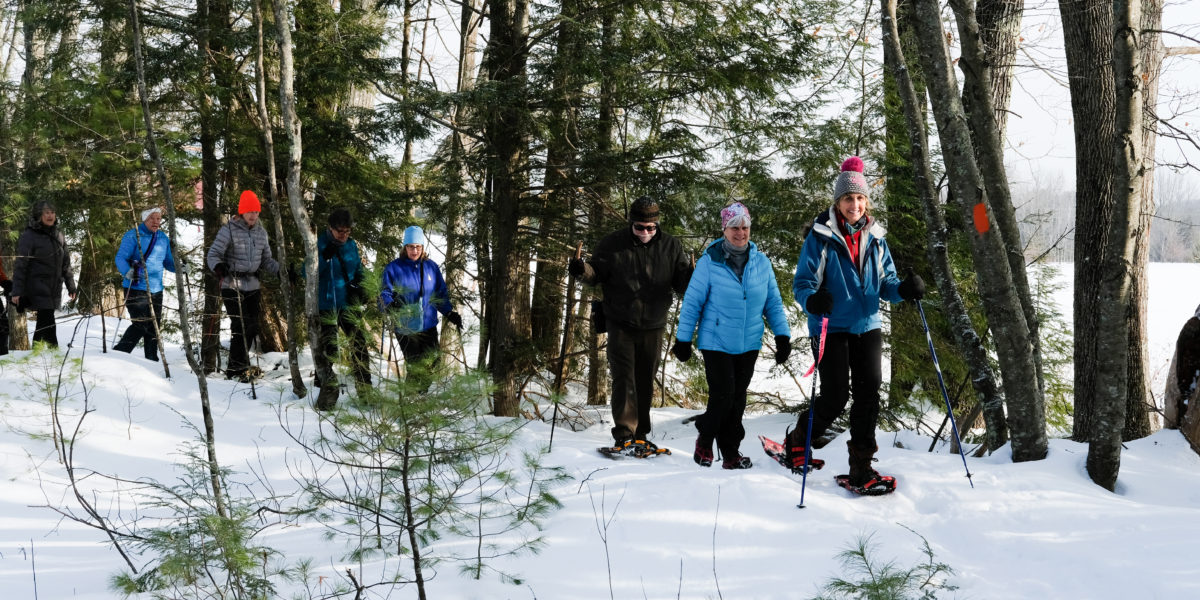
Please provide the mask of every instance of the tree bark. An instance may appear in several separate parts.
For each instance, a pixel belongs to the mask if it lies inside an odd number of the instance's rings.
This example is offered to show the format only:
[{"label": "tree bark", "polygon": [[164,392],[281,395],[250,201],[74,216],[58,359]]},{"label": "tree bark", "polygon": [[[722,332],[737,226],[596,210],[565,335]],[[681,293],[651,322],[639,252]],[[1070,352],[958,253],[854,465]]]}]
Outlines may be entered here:
[{"label": "tree bark", "polygon": [[997,111],[1007,107],[994,108],[992,85],[994,78],[981,39],[980,29],[971,3],[967,0],[953,0],[949,2],[955,13],[963,52],[958,65],[964,74],[963,94],[966,111],[980,173],[986,188],[989,207],[994,214],[1004,244],[1014,286],[1021,305],[1032,346],[1032,356],[1039,395],[1045,392],[1037,310],[1030,290],[1023,249],[1003,158],[1004,139],[995,117]]},{"label": "tree bark", "polygon": [[[214,25],[210,13],[210,0],[197,0],[198,19],[209,25],[199,30],[199,50],[202,54],[200,77],[201,81],[200,91],[197,95],[197,114],[200,132],[201,168],[200,177],[202,200],[203,248],[211,247],[222,224],[219,190],[219,163],[216,152],[221,129],[211,94],[207,91],[212,82],[214,56],[219,46],[214,47],[212,36]],[[201,341],[201,356],[205,373],[212,373],[220,369],[220,322],[222,306],[219,279],[205,275],[201,280],[204,293]]]},{"label": "tree bark", "polygon": [[1073,438],[1078,441],[1089,440],[1096,425],[1101,395],[1098,386],[1098,373],[1105,365],[1106,350],[1096,338],[1100,333],[1100,302],[1097,292],[1105,275],[1097,250],[1103,244],[1113,210],[1114,147],[1116,98],[1112,60],[1113,52],[1113,16],[1111,3],[1106,0],[1060,0],[1070,91],[1076,153],[1075,238],[1074,251],[1074,405]]},{"label": "tree bark", "polygon": [[[595,155],[590,162],[594,197],[590,198],[588,213],[588,246],[592,247],[604,234],[605,208],[611,200],[612,192],[611,182],[615,179],[613,158],[616,127],[616,109],[617,79],[612,62],[605,59],[600,79],[598,106],[598,117],[591,135],[594,139]],[[588,386],[587,405],[599,406],[608,404],[610,395],[608,362],[605,347],[599,334],[589,323],[588,350]],[[616,19],[612,10],[606,10],[601,17],[601,57],[613,57],[617,33]],[[593,289],[586,297],[588,302],[599,297]]]},{"label": "tree bark", "polygon": [[884,60],[896,82],[911,143],[909,156],[913,167],[916,189],[921,201],[927,228],[926,254],[942,303],[942,309],[948,321],[957,346],[970,370],[973,387],[986,424],[988,450],[992,452],[1008,441],[1002,398],[986,350],[971,321],[957,286],[948,257],[948,231],[933,181],[926,129],[926,119],[908,68],[910,64],[900,44],[899,23],[897,19],[897,0],[888,0],[883,13]]},{"label": "tree bark", "polygon": [[[446,250],[443,271],[449,288],[454,294],[467,289],[467,254],[471,239],[463,233],[471,230],[464,206],[469,196],[477,197],[480,187],[473,179],[471,171],[467,166],[468,157],[476,145],[475,141],[459,129],[468,126],[471,111],[467,102],[459,102],[455,107],[452,123],[454,127],[450,140],[450,163],[447,168],[452,172],[451,197],[446,210]],[[479,0],[464,0],[460,13],[460,36],[456,90],[460,95],[474,88],[478,74],[476,49],[481,21],[477,14]],[[462,335],[456,332],[440,337],[442,353],[452,356],[462,344]],[[476,368],[481,368],[482,364],[477,360]]]},{"label": "tree bark", "polygon": [[580,139],[578,116],[585,83],[578,74],[586,40],[581,30],[580,15],[584,8],[579,0],[564,0],[561,4],[557,48],[551,67],[552,79],[547,154],[543,180],[545,188],[540,207],[537,239],[543,242],[539,245],[531,314],[532,335],[538,354],[549,357],[560,350],[555,347],[561,334],[564,318],[569,321],[569,314],[564,317],[563,286],[566,273],[562,240],[576,240],[576,222],[574,215],[577,193],[576,164]]},{"label": "tree bark", "polygon": [[1149,252],[1151,221],[1156,210],[1155,187],[1155,163],[1157,136],[1157,104],[1160,74],[1166,51],[1161,37],[1163,0],[1142,0],[1142,23],[1141,52],[1144,78],[1142,94],[1143,110],[1143,143],[1142,154],[1145,171],[1142,178],[1141,207],[1134,215],[1135,252],[1130,274],[1132,279],[1130,296],[1131,304],[1127,326],[1129,349],[1126,416],[1122,439],[1126,441],[1147,437],[1156,429],[1153,415],[1157,415],[1151,388],[1151,375],[1148,344],[1149,334],[1147,325],[1148,279],[1146,269],[1149,262]]},{"label": "tree bark", "polygon": [[[253,19],[256,31],[255,63],[258,118],[262,143],[267,165],[267,188],[274,213],[274,228],[276,240],[276,253],[278,261],[288,270],[287,245],[282,223],[284,210],[278,191],[272,121],[268,110],[265,72],[263,18],[260,0],[253,0]],[[297,398],[303,398],[308,394],[299,365],[297,342],[300,334],[296,327],[295,309],[292,300],[291,279],[285,271],[280,278],[281,299],[285,309],[288,336],[286,340],[293,393]]]},{"label": "tree bark", "polygon": [[1020,31],[1022,15],[1024,10],[1024,0],[980,0],[976,6],[976,14],[979,26],[981,42],[990,73],[990,90],[996,125],[1000,138],[1004,140],[1016,60],[1017,51],[1020,45]]},{"label": "tree bark", "polygon": [[941,25],[939,7],[937,0],[917,0],[918,37],[923,71],[926,77],[952,192],[967,223],[975,223],[975,228],[968,233],[986,313],[994,334],[1008,411],[1014,461],[1039,460],[1045,457],[1048,444],[1045,428],[1044,399],[1037,382],[1033,343],[1021,303],[1016,291],[1005,244],[998,230],[988,197],[988,190],[975,158],[976,151],[971,139]]},{"label": "tree bark", "polygon": [[1099,309],[1095,349],[1104,355],[1098,359],[1099,370],[1095,375],[1097,396],[1094,400],[1096,420],[1088,440],[1087,470],[1094,483],[1114,492],[1120,467],[1122,433],[1125,423],[1128,378],[1127,365],[1129,354],[1127,322],[1131,305],[1131,269],[1136,245],[1134,237],[1136,216],[1141,207],[1142,178],[1144,174],[1142,158],[1143,145],[1141,79],[1142,72],[1140,42],[1141,0],[1114,0],[1112,4],[1113,26],[1113,72],[1115,79],[1115,135],[1111,149],[1114,172],[1111,216],[1104,237],[1087,258],[1101,263],[1103,270],[1099,288],[1091,291],[1098,297]]},{"label": "tree bark", "polygon": [[492,177],[492,229],[493,269],[489,285],[494,311],[490,316],[492,327],[492,368],[494,384],[494,413],[498,416],[517,416],[520,403],[518,380],[530,341],[528,316],[529,304],[527,292],[528,254],[519,231],[522,203],[526,189],[529,125],[526,105],[526,81],[528,0],[496,0],[491,3],[491,29],[486,58],[486,66],[490,81],[502,99],[489,109],[486,128]]},{"label": "tree bark", "polygon": [[[220,467],[215,448],[215,427],[209,399],[206,377],[192,350],[190,331],[189,307],[184,297],[185,284],[183,269],[177,269],[175,273],[176,283],[176,297],[179,307],[180,326],[183,338],[185,354],[198,383],[205,431],[205,440],[212,496],[218,516],[228,518]],[[173,256],[180,256],[177,250],[178,230],[176,224],[174,200],[165,166],[158,152],[147,95],[142,52],[142,38],[137,0],[129,0],[130,24],[137,76],[137,88],[142,110],[143,120],[146,131],[146,148],[150,158],[154,161],[163,196]]]},{"label": "tree bark", "polygon": [[318,379],[324,383],[335,382],[332,366],[320,348],[319,335],[313,334],[320,331],[320,321],[317,288],[319,263],[316,237],[306,208],[304,195],[301,188],[302,148],[302,124],[296,110],[294,57],[291,30],[292,24],[291,13],[286,4],[286,0],[272,0],[277,31],[276,41],[280,56],[280,77],[279,86],[281,117],[289,139],[286,191],[293,219],[304,245],[306,257],[305,311],[310,349]]}]

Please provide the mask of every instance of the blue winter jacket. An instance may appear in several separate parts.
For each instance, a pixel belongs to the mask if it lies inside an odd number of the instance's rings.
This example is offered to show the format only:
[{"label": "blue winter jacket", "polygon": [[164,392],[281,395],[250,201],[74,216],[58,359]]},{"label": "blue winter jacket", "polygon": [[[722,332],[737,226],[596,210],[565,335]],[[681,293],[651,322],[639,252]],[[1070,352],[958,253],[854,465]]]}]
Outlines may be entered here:
[{"label": "blue winter jacket", "polygon": [[[176,271],[168,237],[162,229],[152,234],[143,222],[124,234],[115,257],[115,264],[119,273],[125,276],[122,284],[125,289],[146,290],[148,284],[150,293],[163,292],[163,271]],[[142,261],[145,265],[134,273],[132,262]]]},{"label": "blue winter jacket", "polygon": [[678,341],[690,341],[698,326],[697,347],[703,350],[714,350],[731,354],[740,354],[761,349],[765,317],[774,335],[791,335],[779,290],[771,264],[752,241],[741,281],[726,263],[722,248],[723,238],[709,245],[696,265],[682,302],[676,336]]},{"label": "blue winter jacket", "polygon": [[448,314],[453,310],[446,284],[438,266],[433,260],[425,259],[414,261],[403,256],[391,262],[385,269],[382,278],[380,298],[382,305],[395,310],[396,332],[400,335],[412,335],[436,326],[438,322],[437,313]]},{"label": "blue winter jacket", "polygon": [[[347,295],[347,281],[361,283],[362,267],[361,257],[356,242],[350,238],[343,244],[337,244],[329,231],[325,230],[318,237],[317,243],[318,251],[318,298],[320,311],[344,310],[349,305]],[[337,252],[328,258],[324,258],[331,244],[337,247]]]},{"label": "blue winter jacket", "polygon": [[[855,268],[849,253],[849,247],[839,231],[835,209],[831,207],[827,212],[818,215],[802,247],[793,282],[793,292],[796,301],[805,309],[809,297],[822,285],[833,295],[833,310],[829,318],[828,331],[861,334],[881,327],[880,298],[896,303],[903,301],[897,290],[900,283],[890,251],[884,237],[887,231],[873,218],[861,232],[859,248],[859,268]],[[820,332],[821,317],[809,314],[809,334],[815,336]]]}]

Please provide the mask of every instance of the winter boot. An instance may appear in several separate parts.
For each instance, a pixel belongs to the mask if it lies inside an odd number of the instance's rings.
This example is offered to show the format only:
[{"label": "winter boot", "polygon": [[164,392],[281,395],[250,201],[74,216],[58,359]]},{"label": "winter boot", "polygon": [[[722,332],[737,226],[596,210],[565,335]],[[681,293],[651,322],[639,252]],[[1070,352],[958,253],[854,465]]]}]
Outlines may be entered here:
[{"label": "winter boot", "polygon": [[750,458],[742,455],[737,451],[730,453],[723,453],[724,457],[722,464],[722,469],[748,469],[752,467],[752,463]]},{"label": "winter boot", "polygon": [[711,467],[714,457],[712,449],[713,442],[712,438],[707,438],[702,434],[697,437],[693,458],[695,462],[702,467]]},{"label": "winter boot", "polygon": [[[788,431],[785,435],[784,440],[784,444],[786,455],[786,466],[796,473],[802,473],[804,469],[806,448],[805,430],[798,428]],[[821,469],[824,465],[824,460],[810,456],[809,461],[811,469]]]},{"label": "winter boot", "polygon": [[859,487],[863,487],[873,479],[880,475],[871,467],[874,455],[878,448],[876,443],[870,442],[864,444],[849,440],[847,444],[849,456],[849,484]]}]

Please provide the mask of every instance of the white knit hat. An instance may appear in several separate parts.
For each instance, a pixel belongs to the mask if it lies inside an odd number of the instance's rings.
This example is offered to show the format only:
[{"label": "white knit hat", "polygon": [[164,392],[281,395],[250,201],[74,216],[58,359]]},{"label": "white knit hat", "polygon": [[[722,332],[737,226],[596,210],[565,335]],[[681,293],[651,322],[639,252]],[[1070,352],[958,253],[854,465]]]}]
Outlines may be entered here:
[{"label": "white knit hat", "polygon": [[152,214],[156,213],[163,214],[163,209],[160,207],[152,207],[145,210],[141,212],[141,219],[144,223]]}]

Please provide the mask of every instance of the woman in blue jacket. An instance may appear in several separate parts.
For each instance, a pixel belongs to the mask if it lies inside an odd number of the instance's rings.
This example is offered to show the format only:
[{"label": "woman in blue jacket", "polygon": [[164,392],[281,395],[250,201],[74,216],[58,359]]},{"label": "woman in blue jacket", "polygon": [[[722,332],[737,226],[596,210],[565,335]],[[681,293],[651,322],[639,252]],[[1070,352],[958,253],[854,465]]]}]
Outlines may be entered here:
[{"label": "woman in blue jacket", "polygon": [[775,362],[782,365],[790,353],[790,332],[772,265],[749,239],[751,221],[748,208],[736,202],[721,210],[723,237],[709,245],[698,262],[682,302],[673,353],[681,362],[690,359],[693,334],[703,356],[709,396],[706,412],[695,421],[699,432],[693,458],[700,466],[710,467],[714,459],[712,445],[715,440],[723,458],[724,469],[746,469],[752,466],[750,459],[740,454],[739,447],[745,435],[742,419],[746,407],[747,391],[762,342],[765,318],[775,336],[777,346]]},{"label": "woman in blue jacket", "polygon": [[[869,188],[863,174],[863,162],[856,156],[844,161],[834,187],[834,204],[826,211],[818,215],[802,247],[793,282],[794,299],[809,313],[808,328],[811,335],[814,357],[818,356],[823,318],[828,317],[824,354],[819,363],[820,392],[813,402],[812,437],[819,437],[844,411],[852,391],[854,401],[850,411],[849,485],[864,490],[883,492],[894,489],[894,478],[882,476],[870,466],[877,448],[875,433],[880,404],[881,366],[882,349],[880,303],[882,298],[894,303],[922,298],[925,285],[918,275],[900,282],[881,225],[870,216]],[[802,412],[794,429],[787,434],[785,446],[793,468],[804,468],[809,412]]]},{"label": "woman in blue jacket", "polygon": [[404,231],[404,255],[391,262],[384,271],[381,286],[381,305],[391,312],[396,337],[409,369],[424,359],[435,363],[439,344],[437,326],[439,312],[460,331],[462,326],[461,316],[454,311],[443,276],[436,262],[430,259],[424,249],[426,239],[421,227],[411,226]]},{"label": "woman in blue jacket", "polygon": [[115,257],[116,268],[124,275],[123,285],[125,297],[124,301],[130,317],[130,324],[113,350],[130,353],[139,342],[144,340],[143,348],[145,359],[157,362],[159,341],[158,333],[162,318],[163,290],[163,271],[175,272],[175,266],[168,237],[161,231],[162,209],[157,206],[141,212],[142,223],[124,234]]}]

